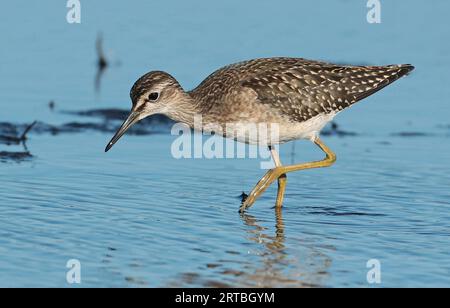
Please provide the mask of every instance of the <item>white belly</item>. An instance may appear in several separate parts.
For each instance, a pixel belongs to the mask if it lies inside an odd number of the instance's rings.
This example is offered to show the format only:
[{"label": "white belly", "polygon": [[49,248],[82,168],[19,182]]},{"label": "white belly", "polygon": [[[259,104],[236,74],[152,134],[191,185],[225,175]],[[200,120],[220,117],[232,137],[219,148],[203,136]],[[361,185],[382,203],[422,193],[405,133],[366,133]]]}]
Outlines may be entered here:
[{"label": "white belly", "polygon": [[329,114],[321,114],[301,123],[294,123],[286,121],[279,123],[256,123],[252,124],[246,123],[232,123],[226,126],[225,130],[227,138],[231,138],[243,143],[255,144],[263,146],[283,143],[294,140],[305,139],[314,140],[319,134],[325,125],[333,119],[336,113],[331,113]]},{"label": "white belly", "polygon": [[288,142],[293,140],[304,139],[314,140],[318,136],[320,132],[328,122],[329,122],[335,117],[336,113],[334,112],[329,114],[321,114],[301,123],[286,123],[286,125],[280,125],[280,143]]}]

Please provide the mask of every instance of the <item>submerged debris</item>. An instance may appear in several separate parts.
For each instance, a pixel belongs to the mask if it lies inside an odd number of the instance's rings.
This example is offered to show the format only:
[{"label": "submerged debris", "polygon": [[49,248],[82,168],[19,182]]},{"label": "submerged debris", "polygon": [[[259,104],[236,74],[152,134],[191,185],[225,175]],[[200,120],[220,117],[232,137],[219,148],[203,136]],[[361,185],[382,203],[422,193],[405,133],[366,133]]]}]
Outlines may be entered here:
[{"label": "submerged debris", "polygon": [[33,157],[29,151],[18,152],[0,151],[0,162],[5,162],[9,161],[20,162],[27,160]]},{"label": "submerged debris", "polygon": [[392,133],[391,136],[402,137],[427,137],[434,136],[434,134],[430,133],[422,132],[410,131],[406,131],[404,132]]},{"label": "submerged debris", "polygon": [[52,99],[48,104],[49,109],[52,111],[54,110],[56,104],[55,103]]},{"label": "submerged debris", "polygon": [[97,37],[96,44],[97,58],[98,56],[97,65],[97,71],[95,79],[95,88],[97,92],[99,92],[101,87],[101,80],[104,72],[108,66],[108,62],[105,56],[103,49],[103,38],[101,33],[99,33]]},{"label": "submerged debris", "polygon": [[450,124],[440,124],[436,126],[438,127],[436,128],[443,129],[450,129]]},{"label": "submerged debris", "polygon": [[[115,133],[122,122],[128,115],[129,111],[120,109],[94,109],[83,111],[63,111],[63,113],[86,117],[98,118],[101,121],[86,121],[88,122],[74,121],[65,123],[58,125],[54,125],[42,122],[33,122],[31,125],[27,124],[17,124],[6,122],[0,122],[0,144],[13,145],[24,144],[27,138],[27,134],[33,129],[33,133],[38,134],[50,134],[55,135],[65,133],[82,133],[88,131],[95,131],[107,133]],[[170,132],[170,129],[175,122],[162,115],[155,115],[139,121],[130,129],[129,133],[137,135],[146,135]],[[23,133],[19,135],[22,130]]]},{"label": "submerged debris", "polygon": [[[108,109],[94,109],[82,111],[66,111],[63,113],[86,117],[95,117],[104,121],[97,130],[107,132],[115,132],[123,121],[129,116],[129,110],[110,108]],[[129,130],[131,134],[146,135],[146,134],[165,133],[170,132],[170,128],[176,123],[165,115],[156,114],[142,120],[137,123]]]},{"label": "submerged debris", "polygon": [[341,130],[336,122],[331,122],[330,128],[322,130],[321,133],[322,136],[334,136],[343,137],[351,136],[355,136],[359,135],[355,132]]},{"label": "submerged debris", "polygon": [[6,122],[0,122],[0,142],[2,142],[2,140],[10,140],[8,139],[12,136],[17,136],[18,134],[17,128],[16,125]]},{"label": "submerged debris", "polygon": [[79,116],[92,117],[97,117],[106,120],[121,120],[125,119],[128,115],[129,112],[127,110],[110,108],[108,109],[93,109],[81,111],[63,111],[63,113]]},{"label": "submerged debris", "polygon": [[[80,116],[91,117],[95,117],[100,118],[106,120],[118,120],[122,121],[126,119],[130,113],[129,110],[124,109],[110,108],[104,109],[93,109],[82,111],[64,111],[64,113],[69,114]],[[175,122],[166,116],[160,114],[156,114],[137,122],[139,123],[156,124],[160,124],[171,125],[175,123]]]},{"label": "submerged debris", "polygon": [[[17,152],[9,151],[0,151],[0,162],[4,162],[11,161],[20,162],[29,159],[33,157],[27,148],[25,142],[27,139],[27,135],[30,130],[36,125],[36,120],[31,124],[25,125],[20,129],[16,126],[10,123],[0,123],[0,143],[8,146],[12,145],[16,145],[23,144],[24,151]],[[21,135],[17,134],[19,130],[23,131]]]},{"label": "submerged debris", "polygon": [[23,129],[23,133],[20,135],[18,135],[18,131],[17,126],[14,125],[10,123],[0,123],[0,143],[2,143],[8,145],[15,145],[23,143],[27,140],[27,135],[30,130],[35,126],[37,122],[35,120],[33,123],[27,126]]}]

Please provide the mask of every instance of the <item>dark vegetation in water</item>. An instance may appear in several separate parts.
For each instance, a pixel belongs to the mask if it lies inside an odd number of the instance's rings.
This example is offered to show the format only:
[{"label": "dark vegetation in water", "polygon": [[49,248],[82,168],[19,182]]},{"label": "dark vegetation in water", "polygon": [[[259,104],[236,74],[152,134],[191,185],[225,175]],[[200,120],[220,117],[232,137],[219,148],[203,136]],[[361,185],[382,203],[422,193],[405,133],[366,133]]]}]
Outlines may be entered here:
[{"label": "dark vegetation in water", "polygon": [[12,152],[10,151],[0,151],[0,162],[11,162],[9,161],[17,162],[21,162],[26,161],[32,158],[33,157],[29,151]]},{"label": "dark vegetation in water", "polygon": [[36,124],[36,122],[31,123],[33,124],[29,124],[24,127],[21,134],[19,134],[19,129],[14,125],[10,123],[0,123],[0,143],[8,146],[15,145],[22,145],[25,151],[0,151],[0,162],[9,162],[7,161],[21,162],[32,158],[31,154],[28,150],[26,146],[27,135],[30,131]]},{"label": "dark vegetation in water", "polygon": [[[129,110],[121,109],[107,108],[109,109],[93,109],[82,111],[64,111],[64,113],[74,115],[86,117],[94,117],[102,119],[107,121],[114,120],[118,120],[122,121],[126,119],[129,114]],[[138,124],[140,123],[144,125],[171,125],[175,122],[163,115],[154,115],[144,119],[137,123]]]},{"label": "dark vegetation in water", "polygon": [[450,124],[446,124],[446,125],[441,124],[437,126],[437,128],[450,130]]},{"label": "dark vegetation in water", "polygon": [[342,130],[336,122],[331,122],[331,126],[330,124],[329,127],[321,131],[321,135],[324,136],[334,136],[343,137],[352,136],[356,136],[359,134],[355,132]]},{"label": "dark vegetation in water", "polygon": [[398,137],[403,137],[407,138],[414,137],[428,137],[435,136],[435,134],[423,132],[411,131],[406,131],[402,132],[392,133],[391,136]]},{"label": "dark vegetation in water", "polygon": [[1,122],[0,125],[0,143],[2,144],[11,145],[15,145],[24,144],[27,139],[27,135],[30,130],[35,126],[37,122],[36,121],[31,124],[25,126],[22,130],[23,132],[19,135],[18,131],[19,131],[18,127],[10,123],[5,122]]},{"label": "dark vegetation in water", "polygon": [[[66,128],[68,126],[73,129],[75,125],[80,130],[86,129],[91,130],[95,130],[103,132],[115,132],[123,121],[128,117],[129,111],[121,109],[114,109],[94,109],[82,111],[65,111],[64,113],[83,117],[96,118],[101,120],[101,123],[95,122],[74,122],[65,124]],[[140,121],[129,129],[130,134],[145,135],[170,132],[171,127],[175,122],[163,115],[154,115]]]},{"label": "dark vegetation in water", "polygon": [[348,212],[346,208],[339,208],[323,206],[305,206],[304,209],[308,211],[309,214],[317,215],[336,216],[365,216],[380,217],[385,216],[387,215],[381,213],[359,212],[349,210]]},{"label": "dark vegetation in water", "polygon": [[[88,121],[73,121],[58,125],[49,124],[41,121],[36,121],[31,124],[17,124],[6,122],[0,122],[0,145],[4,145],[8,146],[15,145],[23,145],[25,151],[21,152],[16,152],[2,151],[0,156],[2,162],[9,160],[20,161],[32,157],[26,146],[27,135],[30,131],[34,134],[48,134],[55,135],[71,133],[82,133],[92,131],[107,133],[111,134],[117,131],[122,122],[128,115],[129,111],[120,109],[94,109],[82,111],[64,111],[63,113],[92,119]],[[155,115],[141,121],[133,126],[127,133],[137,135],[147,135],[165,133],[169,133],[174,122],[165,116],[161,115]]]},{"label": "dark vegetation in water", "polygon": [[109,64],[105,56],[103,49],[103,38],[101,33],[99,33],[97,37],[96,43],[97,59],[97,73],[96,73],[94,85],[97,92],[99,92],[101,87],[101,80],[104,73]]},{"label": "dark vegetation in water", "polygon": [[[89,131],[97,131],[107,133],[114,133],[119,127],[122,122],[127,116],[129,112],[127,110],[115,109],[93,109],[85,111],[64,111],[63,113],[89,118],[97,118],[97,120],[87,121],[75,121],[69,122],[59,125],[55,125],[37,121],[33,125],[23,124],[15,124],[6,122],[0,123],[0,142],[7,145],[18,144],[26,140],[26,135],[32,127],[32,133],[37,134],[47,134],[56,135],[66,133],[81,133]],[[139,122],[132,127],[129,131],[130,134],[141,135],[146,135],[170,132],[171,127],[174,122],[165,116],[159,115],[155,115]],[[23,135],[18,135],[18,131],[24,131]]]},{"label": "dark vegetation in water", "polygon": [[48,106],[51,111],[52,111],[54,110],[56,105],[54,101],[52,99],[50,102],[49,100]]}]

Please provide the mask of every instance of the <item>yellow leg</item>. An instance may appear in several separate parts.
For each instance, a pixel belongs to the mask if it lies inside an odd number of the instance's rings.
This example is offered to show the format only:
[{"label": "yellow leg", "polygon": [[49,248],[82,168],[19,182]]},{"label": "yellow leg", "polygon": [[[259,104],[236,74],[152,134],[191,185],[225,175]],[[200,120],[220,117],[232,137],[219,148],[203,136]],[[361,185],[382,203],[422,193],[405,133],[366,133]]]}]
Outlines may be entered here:
[{"label": "yellow leg", "polygon": [[[271,184],[275,179],[279,179],[283,175],[290,172],[308,169],[317,168],[327,167],[333,164],[336,160],[336,155],[317,137],[313,142],[323,150],[327,157],[323,160],[300,164],[285,166],[277,166],[273,169],[269,170],[261,179],[250,193],[246,199],[242,204],[240,208],[240,212],[244,211],[248,208],[253,205],[256,200]],[[282,192],[284,195],[284,188]]]},{"label": "yellow leg", "polygon": [[286,186],[287,182],[287,178],[286,174],[282,174],[278,179],[278,184],[277,197],[275,205],[276,208],[281,208],[283,203]]},{"label": "yellow leg", "polygon": [[[283,202],[286,185],[287,178],[286,174],[282,174],[278,179],[278,186],[276,203],[275,204],[275,208],[281,208]],[[270,151],[276,167],[280,167],[282,166],[281,161],[278,154],[274,148],[270,146],[269,147]]]}]

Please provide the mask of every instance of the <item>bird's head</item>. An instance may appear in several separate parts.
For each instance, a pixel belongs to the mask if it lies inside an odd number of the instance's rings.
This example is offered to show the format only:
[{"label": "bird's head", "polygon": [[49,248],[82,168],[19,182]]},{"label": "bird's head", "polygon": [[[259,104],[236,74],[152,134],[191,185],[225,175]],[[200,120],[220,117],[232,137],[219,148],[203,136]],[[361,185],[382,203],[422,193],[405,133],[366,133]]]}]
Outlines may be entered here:
[{"label": "bird's head", "polygon": [[128,117],[121,126],[106,147],[105,152],[109,150],[131,126],[141,120],[153,114],[165,114],[170,116],[172,110],[176,110],[180,107],[181,103],[185,101],[189,95],[184,91],[175,78],[167,73],[160,71],[152,71],[142,76],[136,81],[131,89],[130,94],[132,105],[131,111]]}]

